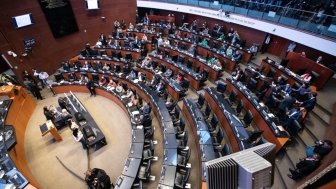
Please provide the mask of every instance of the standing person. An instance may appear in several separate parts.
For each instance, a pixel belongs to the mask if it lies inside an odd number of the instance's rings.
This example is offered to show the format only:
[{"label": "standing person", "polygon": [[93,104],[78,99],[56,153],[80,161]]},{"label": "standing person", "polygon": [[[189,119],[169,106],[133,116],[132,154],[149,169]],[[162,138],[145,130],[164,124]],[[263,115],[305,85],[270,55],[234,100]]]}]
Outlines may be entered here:
[{"label": "standing person", "polygon": [[23,78],[25,79],[26,78],[30,81],[34,83],[36,86],[37,84],[33,77],[29,74],[27,70],[26,69],[23,73]]},{"label": "standing person", "polygon": [[30,81],[26,78],[25,77],[24,84],[31,93],[36,97],[37,97],[38,100],[43,100],[43,98],[40,93],[40,89],[31,81]]},{"label": "standing person", "polygon": [[89,90],[91,94],[92,97],[92,95],[96,96],[95,88],[93,80],[90,79],[86,84],[86,85]]},{"label": "standing person", "polygon": [[82,133],[78,128],[74,128],[73,131],[73,137],[77,142],[81,142],[83,149],[87,149],[86,143],[85,142],[84,137]]},{"label": "standing person", "polygon": [[46,87],[44,86],[47,85],[47,80],[49,76],[47,72],[40,72],[39,77],[40,80],[42,84],[42,88]]},{"label": "standing person", "polygon": [[296,47],[296,43],[292,41],[289,45],[287,49],[286,55],[286,57],[289,52],[293,52]]},{"label": "standing person", "polygon": [[[43,85],[43,83],[41,79],[39,77],[40,71],[36,69],[32,68],[33,75],[41,82],[41,85]],[[38,85],[37,84],[37,86],[38,86]]]}]

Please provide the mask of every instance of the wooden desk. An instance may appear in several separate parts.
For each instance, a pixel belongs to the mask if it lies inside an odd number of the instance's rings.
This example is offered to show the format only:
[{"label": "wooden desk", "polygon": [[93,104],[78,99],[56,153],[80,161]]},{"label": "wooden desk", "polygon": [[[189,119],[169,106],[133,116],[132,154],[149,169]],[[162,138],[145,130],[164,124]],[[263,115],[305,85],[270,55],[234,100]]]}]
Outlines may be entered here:
[{"label": "wooden desk", "polygon": [[264,118],[261,114],[261,112],[257,110],[250,100],[247,98],[245,96],[240,89],[233,85],[231,81],[227,79],[226,84],[227,82],[227,89],[229,92],[234,91],[237,95],[237,99],[241,99],[243,102],[245,109],[250,110],[253,116],[253,120],[259,129],[264,131],[263,134],[264,138],[268,141],[275,144],[276,146],[276,152],[278,152],[285,144],[288,140],[290,138],[286,137],[277,137]]},{"label": "wooden desk", "polygon": [[165,51],[165,50],[169,51],[169,55],[170,57],[175,55],[179,56],[181,55],[187,58],[187,59],[192,61],[193,67],[199,67],[200,72],[201,71],[205,69],[209,72],[209,78],[213,80],[217,80],[217,79],[220,75],[220,73],[221,71],[216,70],[205,63],[204,63],[200,61],[194,57],[190,56],[187,54],[177,51],[173,49],[161,46],[162,47],[158,47],[163,51]]},{"label": "wooden desk", "polygon": [[9,155],[17,168],[24,176],[30,183],[38,188],[40,188],[38,184],[30,170],[26,158],[24,146],[25,133],[27,125],[31,116],[34,111],[37,103],[33,100],[32,96],[27,94],[24,88],[20,86],[4,86],[0,92],[0,96],[7,96],[12,99],[12,103],[9,108],[8,111],[5,122],[6,125],[13,125],[15,129],[17,143],[11,151],[9,151]]},{"label": "wooden desk", "polygon": [[49,120],[47,122],[41,125],[40,126],[40,130],[42,134],[42,136],[44,136],[49,133],[51,133],[51,134],[56,141],[58,142],[62,141],[62,138],[55,127],[53,123]]},{"label": "wooden desk", "polygon": [[152,22],[160,22],[162,20],[173,23],[175,23],[175,17],[171,16],[167,16],[155,15],[150,15],[148,16],[151,23]]},{"label": "wooden desk", "polygon": [[294,72],[296,72],[301,69],[305,69],[307,74],[307,72],[309,72],[313,71],[319,74],[320,75],[318,79],[312,84],[316,86],[318,90],[321,90],[334,74],[334,71],[325,66],[321,64],[316,63],[316,62],[305,57],[303,57],[298,53],[293,52],[289,52],[287,56],[288,61],[287,68],[288,68]]},{"label": "wooden desk", "polygon": [[200,87],[200,80],[199,80],[195,78],[191,75],[190,76],[187,72],[183,72],[185,71],[179,69],[179,67],[177,67],[174,65],[163,60],[153,56],[149,56],[152,58],[153,61],[159,62],[157,63],[164,65],[168,70],[168,68],[174,71],[174,75],[176,75],[180,72],[185,73],[185,78],[186,78],[190,81],[190,85],[193,89],[198,90]]},{"label": "wooden desk", "polygon": [[[209,46],[211,46],[212,47],[215,41],[220,47],[223,44],[221,43],[225,43],[229,46],[234,47],[232,48],[237,49],[237,47],[230,45],[232,44],[226,41],[221,41],[214,38],[210,36],[202,35],[197,33],[189,32],[191,31],[180,30],[182,34],[182,36],[193,35],[197,36],[200,39],[201,39],[205,38],[209,39]],[[244,63],[248,63],[251,59],[253,54],[246,49],[242,49],[238,48],[238,50],[242,55],[242,59],[240,60]],[[201,40],[199,40],[199,41],[200,42]]]}]

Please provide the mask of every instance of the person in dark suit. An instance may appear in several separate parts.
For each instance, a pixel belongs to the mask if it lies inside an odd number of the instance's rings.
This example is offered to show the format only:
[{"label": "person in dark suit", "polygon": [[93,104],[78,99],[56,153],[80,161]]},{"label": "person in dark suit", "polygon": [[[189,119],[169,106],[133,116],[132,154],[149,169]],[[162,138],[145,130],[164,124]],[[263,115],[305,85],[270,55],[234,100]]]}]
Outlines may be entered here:
[{"label": "person in dark suit", "polygon": [[296,168],[293,170],[294,169],[290,169],[288,170],[292,173],[287,175],[289,176],[288,177],[294,180],[296,180],[300,178],[305,175],[307,175],[315,170],[320,164],[320,160],[321,158],[319,154],[315,154],[311,157],[307,157],[303,159],[300,159],[300,162],[296,164]]},{"label": "person in dark suit", "polygon": [[[333,148],[333,142],[332,142],[329,140],[317,140],[319,141],[315,141],[315,146],[313,146],[313,152],[321,156],[322,157],[328,154]],[[309,155],[308,153],[307,156]]]},{"label": "person in dark suit", "polygon": [[286,120],[284,125],[286,128],[290,126],[293,122],[295,120],[299,121],[302,116],[302,114],[299,107],[295,107],[293,108],[285,114],[287,115]]},{"label": "person in dark suit", "polygon": [[313,109],[315,106],[317,102],[316,99],[317,93],[314,92],[309,99],[305,101],[300,103],[302,107],[304,107],[307,111],[308,112],[312,110],[313,110]]},{"label": "person in dark suit", "polygon": [[32,82],[33,81],[28,80],[28,78],[26,78],[25,77],[24,84],[31,93],[39,100],[43,100],[43,96],[42,98],[39,87]]},{"label": "person in dark suit", "polygon": [[96,96],[95,88],[94,83],[91,79],[86,83],[86,86],[89,90],[91,94],[92,97],[92,95]]},{"label": "person in dark suit", "polygon": [[286,112],[288,112],[293,106],[296,100],[293,95],[287,95],[284,99],[280,100],[276,98],[274,98],[275,100],[279,102],[278,111],[278,115],[283,118]]}]

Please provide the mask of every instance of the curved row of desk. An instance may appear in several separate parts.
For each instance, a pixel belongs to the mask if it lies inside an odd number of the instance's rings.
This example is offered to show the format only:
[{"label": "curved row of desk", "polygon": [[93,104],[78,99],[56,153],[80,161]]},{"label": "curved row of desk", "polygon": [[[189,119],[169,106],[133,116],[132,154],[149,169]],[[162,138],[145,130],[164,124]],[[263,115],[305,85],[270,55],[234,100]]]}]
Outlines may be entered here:
[{"label": "curved row of desk", "polygon": [[[154,91],[147,86],[141,83],[134,83],[131,81],[113,74],[120,82],[126,83],[129,88],[135,89],[137,94],[144,100],[150,103],[153,108],[155,115],[159,118],[164,138],[164,148],[165,152],[164,157],[159,184],[160,187],[165,188],[174,188],[175,175],[177,166],[177,149],[176,134],[174,126],[171,117],[167,108],[164,101],[158,97],[155,91]],[[89,92],[85,85],[75,85],[65,82],[66,83],[53,85],[53,89],[55,93],[70,91],[83,92]],[[119,179],[116,184],[116,188],[132,188],[128,186],[132,186],[134,179],[131,179],[130,174],[136,174],[132,171],[128,171],[130,166],[125,170],[124,168],[123,175]],[[116,102],[119,106],[123,107],[122,103],[113,95],[111,91],[108,91],[102,88],[96,88],[96,94],[104,96]],[[133,152],[130,158],[136,158],[142,156],[142,151],[140,154],[136,155],[139,148],[139,144],[133,143],[129,152]],[[131,163],[131,160],[125,162],[128,164],[127,162]],[[132,167],[136,167],[136,165],[132,165]],[[110,80],[112,77],[110,74]]]},{"label": "curved row of desk", "polygon": [[[228,57],[224,54],[219,53],[217,48],[214,48],[210,49],[210,47],[205,47],[201,45],[197,44],[197,48],[196,50],[198,55],[200,55],[200,57],[208,58],[217,57],[221,63],[224,69],[228,71],[232,71],[234,68],[236,64],[232,59],[233,58]],[[179,39],[177,38],[171,37],[168,39],[173,40],[177,40],[183,42],[187,44],[187,48],[189,49],[189,48],[193,43],[187,40]],[[198,58],[197,59],[197,60],[202,62],[203,60],[204,59]],[[178,44],[179,48],[181,48],[181,44]]]},{"label": "curved row of desk", "polygon": [[213,80],[218,80],[216,79],[220,76],[221,70],[215,68],[211,66],[206,63],[206,60],[201,60],[198,58],[188,53],[184,50],[179,49],[171,46],[159,46],[160,50],[165,52],[169,52],[169,55],[170,57],[175,56],[179,56],[183,55],[185,58],[186,56],[189,61],[191,60],[192,62],[192,67],[198,67],[200,71],[205,70],[207,70],[209,74],[209,78]]},{"label": "curved row of desk", "polygon": [[228,78],[226,81],[227,85],[228,92],[234,91],[238,98],[242,100],[245,108],[246,109],[250,110],[253,116],[253,120],[258,128],[264,131],[263,135],[266,140],[276,145],[276,153],[285,145],[289,138],[289,134],[283,128],[279,123],[275,116],[269,112],[267,108],[261,104],[255,94],[251,92],[248,88],[241,83]]},{"label": "curved row of desk", "polygon": [[0,188],[8,188],[12,187],[23,188],[28,184],[28,180],[19,172],[14,164],[14,163],[9,156],[8,151],[10,151],[16,144],[16,136],[15,129],[14,127],[10,125],[6,125],[5,122],[7,115],[9,109],[13,101],[9,99],[7,100],[0,101],[0,119],[1,117],[0,124],[0,182]]},{"label": "curved row of desk", "polygon": [[213,46],[214,43],[217,43],[220,47],[224,42],[227,45],[232,47],[236,49],[238,48],[239,51],[242,55],[242,62],[247,63],[251,60],[252,56],[252,53],[248,51],[248,49],[239,48],[233,45],[229,42],[224,40],[225,41],[223,41],[216,39],[209,35],[204,35],[194,32],[196,31],[192,32],[191,31],[187,29],[183,30],[180,29],[180,30],[182,33],[182,38],[188,38],[185,36],[194,35],[195,35],[199,37],[204,38],[210,39],[209,41],[209,45],[212,46]]}]

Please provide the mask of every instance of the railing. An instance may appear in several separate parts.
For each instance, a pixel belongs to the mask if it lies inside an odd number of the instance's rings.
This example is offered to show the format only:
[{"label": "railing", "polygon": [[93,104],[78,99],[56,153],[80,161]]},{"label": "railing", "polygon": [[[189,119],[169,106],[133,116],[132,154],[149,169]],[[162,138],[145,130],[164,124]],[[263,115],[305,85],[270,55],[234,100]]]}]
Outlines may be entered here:
[{"label": "railing", "polygon": [[250,17],[261,20],[266,20],[277,24],[295,28],[299,30],[302,30],[313,33],[319,36],[324,36],[333,40],[336,40],[336,16],[324,14],[325,13],[330,12],[325,10],[323,13],[321,9],[315,12],[310,11],[302,10],[302,4],[297,4],[289,3],[284,5],[280,4],[278,0],[252,0],[255,1],[263,1],[263,3],[259,2],[255,2],[244,0],[221,0],[217,1],[209,0],[205,1],[193,0],[151,0],[154,1],[182,4],[195,6],[213,9],[215,9],[224,13],[233,13],[242,15]]}]

